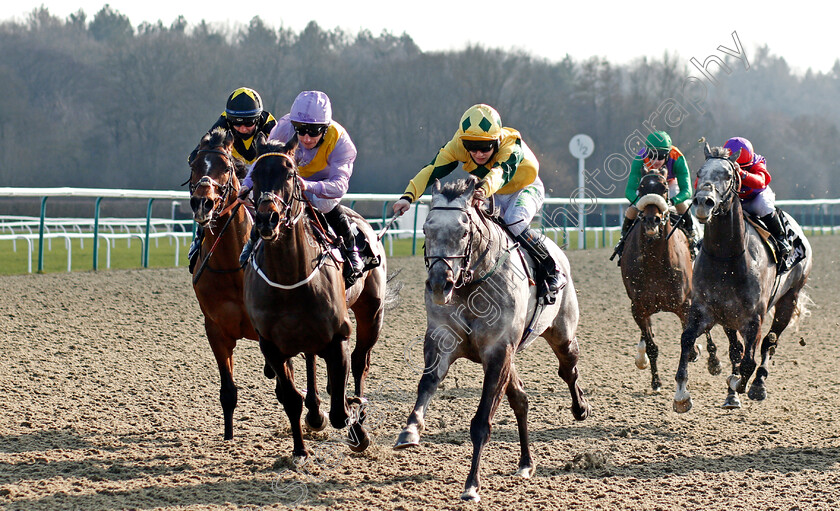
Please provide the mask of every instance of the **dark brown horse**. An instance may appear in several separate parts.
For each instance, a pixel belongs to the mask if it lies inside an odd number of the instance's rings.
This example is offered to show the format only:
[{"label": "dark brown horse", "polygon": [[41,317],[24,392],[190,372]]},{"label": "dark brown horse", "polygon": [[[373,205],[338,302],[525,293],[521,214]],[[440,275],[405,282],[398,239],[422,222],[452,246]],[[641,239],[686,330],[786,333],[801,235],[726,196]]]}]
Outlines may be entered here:
[{"label": "dark brown horse", "polygon": [[[624,285],[631,302],[632,315],[642,333],[637,348],[636,367],[643,369],[650,365],[651,373],[651,388],[656,393],[662,389],[657,365],[659,347],[655,344],[651,323],[651,315],[660,312],[671,312],[679,317],[682,327],[685,328],[690,302],[692,267],[688,241],[683,231],[671,225],[669,221],[668,186],[665,175],[661,172],[653,171],[643,176],[638,187],[638,200],[635,207],[640,211],[636,226],[628,233],[620,265]],[[708,367],[711,374],[719,374],[721,370],[720,362],[716,355],[716,347],[707,332],[707,345],[709,353]]]},{"label": "dark brown horse", "polygon": [[[686,326],[681,338],[681,355],[676,376],[677,386],[674,401],[674,410],[680,413],[690,411],[692,404],[687,387],[689,354],[698,335],[716,324],[722,325],[730,340],[730,357],[733,372],[728,379],[725,408],[740,408],[738,395],[746,390],[747,383],[755,370],[756,375],[748,394],[752,400],[763,400],[766,396],[765,380],[768,375],[770,360],[777,346],[778,337],[792,319],[801,314],[807,301],[803,289],[812,267],[812,250],[799,225],[787,214],[788,228],[798,239],[792,256],[796,261],[787,272],[780,273],[770,251],[754,227],[745,221],[738,191],[741,187],[739,167],[735,161],[738,155],[730,155],[728,150],[720,147],[712,149],[706,143],[705,150],[706,161],[698,172],[698,187],[694,194],[693,208],[699,221],[705,225],[702,248],[695,262],[691,305]],[[769,332],[759,343],[764,316],[774,307],[774,318]],[[761,344],[761,364],[756,372],[755,350]],[[744,345],[737,339],[737,333],[741,334]]]},{"label": "dark brown horse", "polygon": [[[251,227],[251,221],[245,208],[234,208],[240,181],[246,170],[243,163],[232,156],[233,135],[222,129],[217,129],[203,137],[191,161],[190,202],[195,221],[204,229],[204,236],[199,255],[199,261],[206,261],[204,273],[194,282],[193,287],[205,320],[205,331],[218,366],[221,379],[220,398],[224,416],[224,439],[233,439],[233,413],[237,403],[237,390],[233,377],[233,351],[239,339],[245,338],[256,340],[257,335],[250,322],[243,301],[243,273],[238,261],[240,252],[248,237]],[[224,224],[228,225],[224,232],[219,232]]]},{"label": "dark brown horse", "polygon": [[[259,198],[256,205],[256,225],[261,239],[250,262],[245,269],[245,305],[259,338],[260,346],[267,363],[277,375],[276,395],[284,407],[292,428],[293,454],[296,460],[306,457],[300,421],[303,398],[295,386],[291,358],[301,353],[320,356],[326,362],[331,403],[329,414],[330,423],[337,429],[350,425],[350,449],[362,452],[370,443],[364,427],[364,385],[370,362],[370,352],[377,340],[382,326],[385,303],[386,281],[384,250],[368,223],[352,210],[346,211],[381,258],[381,265],[369,270],[349,289],[345,290],[341,267],[321,241],[316,229],[316,221],[310,219],[293,157],[298,140],[294,138],[289,144],[283,145],[275,141],[257,142],[257,157],[252,168],[255,197]],[[306,397],[308,409],[307,422],[320,420],[316,392],[309,391]],[[348,347],[352,327],[347,306],[353,309],[357,323],[356,344],[351,357]],[[351,367],[355,382],[355,397],[346,398],[346,387]],[[314,371],[308,371],[309,389],[314,388]]]}]

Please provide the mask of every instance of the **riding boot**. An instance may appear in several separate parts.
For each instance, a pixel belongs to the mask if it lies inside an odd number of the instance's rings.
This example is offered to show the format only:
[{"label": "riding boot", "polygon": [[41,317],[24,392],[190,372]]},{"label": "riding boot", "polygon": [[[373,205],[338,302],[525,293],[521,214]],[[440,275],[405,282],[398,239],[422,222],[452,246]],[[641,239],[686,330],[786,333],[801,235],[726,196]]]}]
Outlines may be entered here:
[{"label": "riding boot", "polygon": [[245,245],[244,245],[239,258],[239,263],[243,268],[248,261],[253,251],[255,245],[259,237],[259,234],[256,226],[253,226],[251,230],[249,238]]},{"label": "riding boot", "polygon": [[197,224],[195,235],[193,239],[190,247],[188,251],[189,271],[192,275],[195,265],[197,261],[203,239],[204,232],[203,231],[203,227]]},{"label": "riding boot", "polygon": [[792,247],[788,240],[780,217],[777,211],[775,212],[760,218],[768,228],[768,230],[775,240],[780,253],[780,261],[785,261],[792,250]]},{"label": "riding boot", "polygon": [[567,281],[566,277],[557,267],[556,262],[548,250],[540,236],[537,232],[531,229],[527,229],[514,238],[529,254],[537,263],[540,270],[542,284],[538,292],[538,296],[542,297],[547,305],[555,303],[557,293],[565,287]]},{"label": "riding boot", "polygon": [[350,288],[362,274],[364,267],[364,263],[361,258],[359,253],[355,246],[355,240],[351,228],[350,220],[349,220],[341,207],[338,205],[324,215],[328,223],[342,240],[343,252],[345,259],[345,263],[343,269],[343,274],[345,281],[345,287]]},{"label": "riding boot", "polygon": [[693,218],[691,214],[686,214],[680,224],[680,226],[687,238],[689,246],[691,260],[694,260],[697,252],[698,242],[698,237],[697,232]]}]

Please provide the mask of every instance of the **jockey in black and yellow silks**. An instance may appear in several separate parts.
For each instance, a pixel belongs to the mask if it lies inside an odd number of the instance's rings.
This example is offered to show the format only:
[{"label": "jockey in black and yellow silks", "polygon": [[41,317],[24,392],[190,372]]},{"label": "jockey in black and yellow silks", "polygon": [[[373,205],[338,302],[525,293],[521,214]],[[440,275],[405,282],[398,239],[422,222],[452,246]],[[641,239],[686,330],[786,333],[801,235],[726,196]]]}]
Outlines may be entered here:
[{"label": "jockey in black and yellow silks", "polygon": [[462,115],[458,129],[450,141],[443,146],[432,161],[422,169],[408,184],[401,199],[394,204],[395,214],[404,214],[413,202],[421,196],[431,183],[451,173],[461,163],[465,171],[485,180],[483,185],[476,190],[476,199],[493,195],[504,221],[514,238],[537,262],[542,271],[543,280],[539,293],[546,303],[554,303],[557,292],[565,286],[566,278],[558,269],[556,263],[538,233],[530,228],[530,224],[537,211],[541,209],[544,198],[544,187],[538,175],[539,164],[534,154],[524,141],[517,130],[503,126],[498,112],[488,104],[478,104],[471,107]]},{"label": "jockey in black and yellow silks", "polygon": [[[208,133],[217,128],[222,128],[232,133],[234,137],[232,152],[233,157],[248,164],[252,163],[256,158],[256,151],[254,145],[254,138],[258,133],[262,133],[267,137],[276,124],[276,120],[270,112],[264,110],[261,98],[255,90],[247,87],[240,87],[232,92],[227,99],[226,107],[218,119],[208,131]],[[188,253],[191,272],[203,238],[203,231],[199,226]],[[188,156],[188,163],[191,163],[197,154],[198,146]]]}]

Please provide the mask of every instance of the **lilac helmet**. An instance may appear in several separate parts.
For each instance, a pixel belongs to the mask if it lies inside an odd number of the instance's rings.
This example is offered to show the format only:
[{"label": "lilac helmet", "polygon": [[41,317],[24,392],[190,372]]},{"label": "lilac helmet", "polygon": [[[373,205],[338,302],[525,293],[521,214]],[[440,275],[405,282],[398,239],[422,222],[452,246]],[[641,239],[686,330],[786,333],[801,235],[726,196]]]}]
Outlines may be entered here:
[{"label": "lilac helmet", "polygon": [[329,125],[331,122],[331,106],[329,98],[324,92],[318,91],[302,91],[296,98],[293,103],[290,113],[290,120],[297,123]]},{"label": "lilac helmet", "polygon": [[745,165],[749,165],[753,163],[754,155],[753,147],[750,141],[742,137],[732,137],[724,144],[724,148],[729,149],[732,156],[740,152],[737,159],[737,163],[742,166]]}]

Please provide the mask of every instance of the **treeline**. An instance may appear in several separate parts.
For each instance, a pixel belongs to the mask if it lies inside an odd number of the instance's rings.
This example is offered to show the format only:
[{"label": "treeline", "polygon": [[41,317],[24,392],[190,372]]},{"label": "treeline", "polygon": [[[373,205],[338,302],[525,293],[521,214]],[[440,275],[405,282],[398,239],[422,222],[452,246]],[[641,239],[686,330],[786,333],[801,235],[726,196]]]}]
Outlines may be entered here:
[{"label": "treeline", "polygon": [[[730,136],[747,136],[767,158],[779,198],[840,197],[840,178],[835,170],[840,160],[840,61],[830,73],[795,74],[783,60],[764,47],[745,61],[728,57],[726,69],[710,65],[711,80],[663,46],[660,59],[643,59],[617,66],[602,58],[553,62],[520,52],[471,47],[459,51],[423,52],[407,35],[356,33],[322,29],[315,21],[299,32],[270,26],[257,17],[244,27],[189,26],[181,17],[168,26],[145,23],[134,27],[128,18],[106,5],[90,19],[82,10],[62,21],[44,8],[33,11],[25,22],[4,22],[0,32],[0,186],[62,186],[155,189],[176,189],[188,177],[187,155],[218,116],[230,91],[245,84],[259,90],[269,110],[278,117],[286,113],[299,90],[320,89],[332,98],[335,119],[346,127],[360,150],[350,191],[400,193],[407,182],[455,132],[460,114],[473,103],[486,102],[497,107],[505,124],[519,129],[540,160],[542,177],[551,196],[569,196],[577,187],[577,162],[569,155],[569,139],[580,132],[595,139],[595,152],[587,161],[590,185],[596,196],[621,196],[624,173],[619,155],[625,155],[651,126],[669,131],[695,171],[702,162],[700,136],[719,146]],[[710,50],[722,43],[733,48],[732,41],[710,41]]]}]

